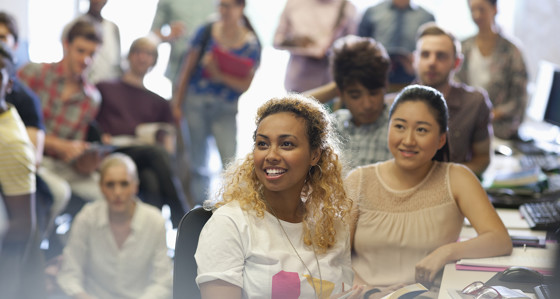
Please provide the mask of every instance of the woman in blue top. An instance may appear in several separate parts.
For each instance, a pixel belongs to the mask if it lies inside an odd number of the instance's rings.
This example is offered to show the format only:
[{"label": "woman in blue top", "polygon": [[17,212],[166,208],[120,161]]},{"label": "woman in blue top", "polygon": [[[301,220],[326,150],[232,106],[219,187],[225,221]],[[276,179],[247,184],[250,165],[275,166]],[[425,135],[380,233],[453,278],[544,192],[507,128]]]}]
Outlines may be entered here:
[{"label": "woman in blue top", "polygon": [[[245,0],[219,0],[218,5],[219,19],[212,23],[202,26],[198,29],[191,42],[191,49],[188,53],[182,67],[173,101],[173,109],[176,119],[181,121],[183,140],[189,142],[188,149],[190,157],[191,175],[191,190],[195,204],[201,204],[205,199],[210,180],[208,166],[208,155],[209,151],[208,138],[214,137],[223,165],[235,157],[236,143],[236,122],[237,106],[240,95],[248,89],[252,81],[256,69],[260,62],[261,46],[255,33],[248,19],[243,13],[245,6]],[[249,69],[248,73],[242,74],[234,73],[223,70],[223,63],[218,64],[218,57],[215,52],[216,48],[227,54],[221,56],[232,64],[244,60]]]}]

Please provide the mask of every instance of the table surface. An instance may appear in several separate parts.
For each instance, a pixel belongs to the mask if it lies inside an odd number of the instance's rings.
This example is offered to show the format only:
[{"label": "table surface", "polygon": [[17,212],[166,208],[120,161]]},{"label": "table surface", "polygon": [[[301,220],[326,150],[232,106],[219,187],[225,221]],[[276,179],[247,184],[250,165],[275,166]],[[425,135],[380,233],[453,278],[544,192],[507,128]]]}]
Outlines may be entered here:
[{"label": "table surface", "polygon": [[[453,299],[448,293],[449,288],[450,289],[460,290],[470,283],[476,281],[486,281],[496,274],[496,272],[476,271],[456,270],[454,262],[445,266],[439,293],[438,299]],[[508,229],[510,235],[523,236],[533,236],[546,237],[546,231],[536,231],[530,230],[525,221],[520,215],[518,210],[514,209],[496,209],[500,217]],[[461,239],[473,238],[476,234],[473,228],[466,223],[461,233]],[[541,250],[548,250],[552,251],[557,247],[548,245],[547,248]],[[527,294],[533,298],[536,298],[534,294]]]}]

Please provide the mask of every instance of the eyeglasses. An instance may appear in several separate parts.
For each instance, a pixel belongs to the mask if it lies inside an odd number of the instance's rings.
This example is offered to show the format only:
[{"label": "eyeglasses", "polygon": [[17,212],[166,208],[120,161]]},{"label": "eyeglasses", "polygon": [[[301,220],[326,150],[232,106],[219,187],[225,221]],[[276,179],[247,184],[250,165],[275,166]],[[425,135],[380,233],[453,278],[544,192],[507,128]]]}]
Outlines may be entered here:
[{"label": "eyeglasses", "polygon": [[157,55],[156,54],[156,52],[152,50],[150,50],[139,48],[135,48],[137,49],[133,49],[129,52],[132,54],[132,53],[137,54],[143,54],[153,56]]},{"label": "eyeglasses", "polygon": [[462,291],[463,295],[464,294],[474,295],[474,299],[501,299],[502,297],[500,293],[494,288],[490,286],[488,286],[484,283],[480,281],[475,281],[465,287]]}]

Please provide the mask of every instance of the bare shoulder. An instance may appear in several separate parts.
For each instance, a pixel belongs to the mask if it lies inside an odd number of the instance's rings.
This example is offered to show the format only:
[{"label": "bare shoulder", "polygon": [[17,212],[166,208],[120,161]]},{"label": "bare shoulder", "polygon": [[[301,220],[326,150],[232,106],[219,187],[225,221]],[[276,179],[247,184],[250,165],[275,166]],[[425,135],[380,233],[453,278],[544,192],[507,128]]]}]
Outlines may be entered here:
[{"label": "bare shoulder", "polygon": [[461,196],[458,195],[464,194],[468,194],[473,195],[484,191],[480,182],[474,173],[467,167],[461,164],[451,163],[449,171],[449,178],[452,191],[456,199]]},{"label": "bare shoulder", "polygon": [[449,175],[450,175],[451,180],[459,179],[461,180],[474,179],[478,181],[475,174],[466,166],[462,164],[456,163],[450,163]]}]

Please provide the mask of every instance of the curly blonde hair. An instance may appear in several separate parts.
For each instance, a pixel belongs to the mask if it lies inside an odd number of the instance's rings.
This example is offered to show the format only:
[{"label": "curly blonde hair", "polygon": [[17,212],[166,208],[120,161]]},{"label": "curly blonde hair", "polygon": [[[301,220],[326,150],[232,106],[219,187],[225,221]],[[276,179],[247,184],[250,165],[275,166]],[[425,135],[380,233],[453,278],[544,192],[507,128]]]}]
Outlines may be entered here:
[{"label": "curly blonde hair", "polygon": [[[306,133],[310,143],[311,150],[320,149],[321,155],[316,166],[311,168],[302,191],[305,209],[303,218],[304,234],[304,243],[309,246],[313,244],[321,254],[336,244],[336,235],[335,224],[337,220],[343,221],[351,207],[352,201],[347,197],[343,186],[342,173],[342,164],[339,158],[338,140],[334,132],[330,116],[326,109],[314,99],[298,94],[290,94],[284,97],[271,99],[261,106],[257,112],[256,122],[257,128],[253,135],[253,139],[262,120],[273,114],[284,112],[288,112],[304,119],[307,127]],[[229,202],[238,201],[243,209],[254,211],[258,217],[263,217],[267,207],[266,203],[263,197],[263,185],[257,178],[255,171],[253,153],[248,153],[245,158],[229,165],[223,173],[223,179],[221,188],[218,192],[219,201],[215,206],[219,207]]]}]

